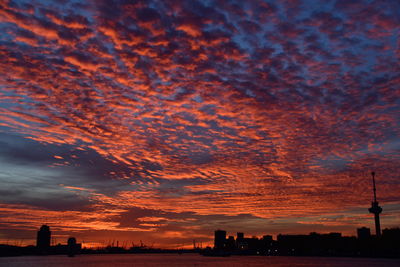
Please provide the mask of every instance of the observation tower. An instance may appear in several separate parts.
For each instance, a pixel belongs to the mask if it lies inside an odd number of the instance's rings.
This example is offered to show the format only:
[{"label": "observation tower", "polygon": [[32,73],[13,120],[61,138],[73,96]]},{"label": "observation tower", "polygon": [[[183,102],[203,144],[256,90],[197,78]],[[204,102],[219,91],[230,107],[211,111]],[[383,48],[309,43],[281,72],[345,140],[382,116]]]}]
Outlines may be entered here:
[{"label": "observation tower", "polygon": [[382,212],[382,208],[380,207],[376,197],[376,193],[375,176],[375,172],[371,172],[372,175],[373,185],[374,200],[371,203],[371,208],[368,209],[370,213],[373,213],[374,215],[375,221],[376,237],[380,237],[381,235],[381,231],[379,214]]}]

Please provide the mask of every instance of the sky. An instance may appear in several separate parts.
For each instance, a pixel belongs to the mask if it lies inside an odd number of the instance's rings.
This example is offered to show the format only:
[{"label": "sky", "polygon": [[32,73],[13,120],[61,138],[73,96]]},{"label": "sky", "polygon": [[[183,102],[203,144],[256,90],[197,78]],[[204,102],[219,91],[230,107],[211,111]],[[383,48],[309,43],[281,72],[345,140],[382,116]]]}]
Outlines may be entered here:
[{"label": "sky", "polygon": [[223,229],[232,235],[242,231],[248,236],[337,232],[355,236],[357,227],[365,226],[374,229],[373,215],[368,213],[372,198],[371,170],[376,172],[377,196],[383,211],[381,218],[382,229],[400,226],[400,2],[396,0],[273,0],[143,1],[113,0],[0,0],[0,243],[27,245],[35,243],[36,232],[43,223],[51,227],[54,243],[65,243],[69,235],[88,246],[106,245],[116,240],[125,245],[144,243],[155,247],[174,248],[191,245],[193,240],[212,245],[214,229]]}]

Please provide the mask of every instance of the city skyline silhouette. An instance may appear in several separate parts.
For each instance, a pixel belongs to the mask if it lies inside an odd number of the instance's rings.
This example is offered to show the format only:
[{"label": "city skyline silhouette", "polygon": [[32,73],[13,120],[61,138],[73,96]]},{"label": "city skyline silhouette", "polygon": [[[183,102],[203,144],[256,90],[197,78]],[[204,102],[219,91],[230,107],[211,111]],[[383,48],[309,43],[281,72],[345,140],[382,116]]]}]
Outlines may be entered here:
[{"label": "city skyline silhouette", "polygon": [[366,227],[357,228],[357,236],[344,236],[340,233],[331,232],[323,234],[312,232],[307,235],[278,234],[276,240],[270,235],[264,235],[260,238],[255,236],[246,239],[243,232],[237,232],[236,238],[232,236],[227,237],[227,231],[218,229],[214,231],[214,245],[203,248],[202,242],[198,243],[193,238],[193,250],[178,248],[171,250],[153,248],[154,242],[149,248],[140,239],[140,246],[135,246],[133,241],[131,246],[124,242],[119,247],[119,240],[114,240],[106,246],[97,245],[97,248],[84,246],[76,241],[76,237],[69,237],[65,246],[59,243],[55,246],[51,246],[51,233],[49,225],[42,225],[37,233],[36,246],[12,246],[0,244],[0,256],[33,255],[52,255],[67,254],[70,258],[80,253],[89,254],[113,254],[136,253],[184,253],[191,253],[195,252],[205,256],[213,256],[224,257],[232,255],[256,255],[279,256],[341,256],[364,257],[400,257],[400,246],[398,242],[400,238],[400,227],[389,229],[384,229],[382,234],[379,216],[383,209],[379,205],[377,198],[375,176],[375,172],[371,172],[372,177],[373,201],[368,211],[374,214],[375,230],[375,235],[371,235],[371,230]]},{"label": "city skyline silhouette", "polygon": [[142,1],[110,0],[83,1],[73,0],[1,0],[0,10],[0,244],[21,246],[36,245],[38,229],[44,224],[51,228],[50,248],[73,237],[84,247],[106,246],[111,243],[145,245],[164,249],[191,248],[193,240],[206,246],[214,247],[214,230],[221,229],[230,233],[242,232],[260,238],[269,234],[276,241],[279,234],[298,235],[340,233],[346,237],[361,234],[382,235],[384,229],[393,229],[400,226],[400,55],[399,48],[400,2],[392,0],[329,1],[297,0],[225,0]]}]

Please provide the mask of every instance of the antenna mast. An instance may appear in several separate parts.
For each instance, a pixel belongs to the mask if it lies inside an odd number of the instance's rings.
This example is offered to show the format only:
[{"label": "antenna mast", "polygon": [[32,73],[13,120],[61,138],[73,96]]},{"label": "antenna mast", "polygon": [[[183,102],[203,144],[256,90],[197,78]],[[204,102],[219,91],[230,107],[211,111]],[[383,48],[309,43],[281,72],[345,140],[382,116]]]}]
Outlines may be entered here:
[{"label": "antenna mast", "polygon": [[373,188],[374,198],[374,202],[377,202],[376,194],[376,190],[375,177],[375,172],[371,172],[373,181]]}]

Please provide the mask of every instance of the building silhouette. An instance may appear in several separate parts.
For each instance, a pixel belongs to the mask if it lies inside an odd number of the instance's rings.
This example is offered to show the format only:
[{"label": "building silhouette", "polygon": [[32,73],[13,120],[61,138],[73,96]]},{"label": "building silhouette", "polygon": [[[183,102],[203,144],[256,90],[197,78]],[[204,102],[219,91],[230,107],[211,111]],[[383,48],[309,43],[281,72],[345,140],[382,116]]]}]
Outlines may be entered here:
[{"label": "building silhouette", "polygon": [[77,239],[73,237],[69,237],[67,241],[67,250],[68,256],[72,257],[79,252],[81,248],[81,244],[77,244],[76,240]]},{"label": "building silhouette", "polygon": [[369,240],[371,237],[371,233],[370,229],[365,227],[360,227],[362,228],[357,228],[357,238],[360,240]]},{"label": "building silhouette", "polygon": [[248,248],[248,243],[245,241],[244,234],[243,232],[238,232],[237,235],[236,243],[236,247],[242,250],[247,250]]},{"label": "building silhouette", "polygon": [[72,247],[76,246],[77,242],[76,244],[76,238],[72,237],[69,237],[67,241],[68,246]]},{"label": "building silhouette", "polygon": [[372,172],[373,186],[374,199],[371,203],[371,208],[369,208],[369,212],[374,214],[375,222],[376,236],[379,237],[381,236],[381,231],[379,214],[382,212],[382,208],[380,207],[376,197],[376,193],[375,176],[375,172]]},{"label": "building silhouette", "polygon": [[224,249],[226,246],[226,231],[222,230],[217,230],[215,231],[214,248],[217,249]]},{"label": "building silhouette", "polygon": [[243,240],[244,238],[244,233],[240,232],[238,232],[237,235],[237,240]]},{"label": "building silhouette", "polygon": [[247,255],[289,256],[318,256],[377,257],[400,258],[400,228],[384,229],[380,238],[371,235],[370,229],[365,227],[357,228],[357,237],[353,236],[344,236],[340,233],[318,233],[314,232],[307,234],[279,234],[275,241],[271,235],[265,235],[261,238],[253,237],[249,238],[245,237],[243,233],[238,233],[235,241],[233,235],[226,239],[226,231],[220,230],[215,231],[215,246],[213,251],[211,249],[204,251],[203,255],[208,256]]},{"label": "building silhouette", "polygon": [[229,236],[227,240],[226,241],[226,248],[229,250],[235,249],[235,240],[234,236]]},{"label": "building silhouette", "polygon": [[45,225],[42,225],[37,233],[37,238],[36,247],[41,250],[44,251],[49,249],[50,247],[51,236],[51,232],[49,226]]}]

